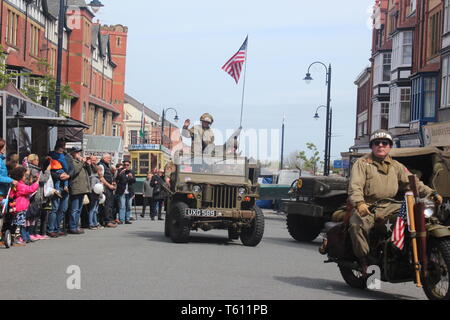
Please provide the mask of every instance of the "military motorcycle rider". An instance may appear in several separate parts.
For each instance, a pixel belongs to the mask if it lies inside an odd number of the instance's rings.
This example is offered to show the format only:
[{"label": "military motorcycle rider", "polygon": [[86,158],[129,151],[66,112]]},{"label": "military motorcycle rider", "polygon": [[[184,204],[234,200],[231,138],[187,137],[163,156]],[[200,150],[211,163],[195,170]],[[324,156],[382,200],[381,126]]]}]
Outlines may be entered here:
[{"label": "military motorcycle rider", "polygon": [[214,135],[213,130],[210,128],[214,121],[213,117],[208,113],[204,113],[200,118],[201,125],[196,125],[189,129],[190,119],[185,120],[182,131],[182,135],[187,138],[192,138],[191,150],[192,154],[196,155],[200,155],[205,154],[212,155],[214,151]]},{"label": "military motorcycle rider", "polygon": [[[362,157],[356,161],[352,168],[348,191],[349,197],[349,201],[354,208],[349,223],[349,233],[352,241],[353,251],[359,262],[364,273],[367,274],[367,270],[370,261],[368,260],[369,250],[368,238],[370,230],[375,226],[375,221],[379,219],[384,220],[399,210],[402,205],[390,202],[381,203],[374,213],[369,210],[369,206],[377,201],[388,198],[394,198],[400,192],[405,192],[410,190],[408,177],[411,174],[406,167],[389,156],[393,143],[392,135],[387,130],[377,130],[371,135],[369,145],[373,152]],[[442,204],[442,197],[435,191],[418,180],[418,188],[421,197],[430,197],[434,199],[437,205]]]}]

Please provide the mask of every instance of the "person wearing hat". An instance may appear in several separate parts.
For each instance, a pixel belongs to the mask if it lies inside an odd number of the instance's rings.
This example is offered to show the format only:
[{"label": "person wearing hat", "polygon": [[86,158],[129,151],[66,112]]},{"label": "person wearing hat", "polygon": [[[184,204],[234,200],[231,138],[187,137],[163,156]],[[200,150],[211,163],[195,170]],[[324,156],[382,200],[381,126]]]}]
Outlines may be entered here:
[{"label": "person wearing hat", "polygon": [[[376,220],[383,220],[400,210],[401,204],[391,203],[392,202],[379,203],[373,213],[369,209],[370,205],[377,201],[389,198],[395,198],[398,192],[405,192],[410,190],[408,177],[410,174],[406,167],[389,156],[393,143],[392,135],[387,130],[377,130],[371,135],[369,145],[372,150],[372,152],[362,157],[356,161],[352,168],[348,191],[349,201],[354,208],[349,223],[349,233],[352,241],[353,251],[359,261],[365,274],[369,265],[368,257],[369,253],[368,235],[374,226]],[[429,187],[418,181],[419,192],[421,197],[433,197],[437,204],[442,203],[442,197]]]},{"label": "person wearing hat", "polygon": [[187,138],[192,138],[191,151],[194,155],[212,154],[214,149],[214,134],[211,126],[214,121],[213,117],[208,113],[204,113],[200,118],[201,125],[196,125],[189,129],[190,123],[190,119],[185,120],[182,131],[182,135]]},{"label": "person wearing hat", "polygon": [[70,155],[73,160],[73,165],[74,169],[71,176],[70,183],[70,192],[71,210],[69,222],[69,234],[80,234],[84,233],[78,226],[79,224],[81,212],[83,206],[83,202],[84,196],[91,192],[88,170],[89,165],[86,161],[86,159],[81,156],[82,149],[79,147],[73,147],[70,151]]}]

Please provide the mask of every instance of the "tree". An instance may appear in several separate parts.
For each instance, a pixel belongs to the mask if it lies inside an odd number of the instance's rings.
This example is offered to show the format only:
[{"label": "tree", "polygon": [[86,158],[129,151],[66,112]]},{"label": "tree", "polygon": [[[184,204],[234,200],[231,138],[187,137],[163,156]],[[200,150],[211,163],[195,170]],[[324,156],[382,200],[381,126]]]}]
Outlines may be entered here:
[{"label": "tree", "polygon": [[318,167],[319,164],[324,163],[320,161],[319,151],[318,151],[316,146],[312,143],[307,143],[306,145],[308,150],[309,150],[314,153],[313,154],[312,156],[308,158],[305,151],[300,151],[298,157],[299,159],[303,161],[303,169],[312,171],[314,175],[316,174]]},{"label": "tree", "polygon": [[285,167],[289,169],[295,169],[302,170],[303,168],[303,162],[301,158],[299,157],[300,151],[293,151],[295,152],[290,153],[286,160],[285,161]]}]

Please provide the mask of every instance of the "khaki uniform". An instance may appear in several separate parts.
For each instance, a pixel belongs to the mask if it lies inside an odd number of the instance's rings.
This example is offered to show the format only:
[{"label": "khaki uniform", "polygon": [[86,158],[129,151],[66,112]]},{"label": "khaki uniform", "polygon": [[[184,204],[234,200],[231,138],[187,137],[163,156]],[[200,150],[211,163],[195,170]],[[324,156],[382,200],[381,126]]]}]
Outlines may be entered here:
[{"label": "khaki uniform", "polygon": [[[369,206],[380,199],[393,198],[400,192],[405,192],[410,190],[408,177],[410,174],[408,170],[405,166],[388,156],[382,161],[375,160],[372,154],[369,154],[356,161],[352,168],[348,192],[350,203],[356,208],[358,204],[365,203]],[[381,206],[375,210],[375,214],[370,214],[362,218],[354,208],[350,221],[349,231],[352,241],[354,253],[358,258],[366,256],[369,252],[369,246],[367,240],[369,235],[369,231],[374,227],[376,218],[380,218],[385,219],[400,209],[401,204],[387,203],[378,205]],[[430,196],[433,190],[419,181],[418,186],[419,192],[421,197]]]},{"label": "khaki uniform", "polygon": [[211,128],[207,129],[203,129],[202,125],[196,125],[189,129],[182,129],[182,135],[187,138],[192,138],[191,152],[195,155],[209,154],[210,156],[214,150],[214,134]]}]

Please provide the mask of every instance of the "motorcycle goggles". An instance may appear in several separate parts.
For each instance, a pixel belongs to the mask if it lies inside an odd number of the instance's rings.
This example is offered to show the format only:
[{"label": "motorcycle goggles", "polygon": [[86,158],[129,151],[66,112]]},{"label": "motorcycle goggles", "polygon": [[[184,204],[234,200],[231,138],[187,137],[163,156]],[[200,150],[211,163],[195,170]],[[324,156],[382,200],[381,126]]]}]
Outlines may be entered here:
[{"label": "motorcycle goggles", "polygon": [[376,139],[371,142],[371,145],[380,146],[378,145],[386,146],[390,145],[391,146],[392,144],[390,140],[384,139]]}]

